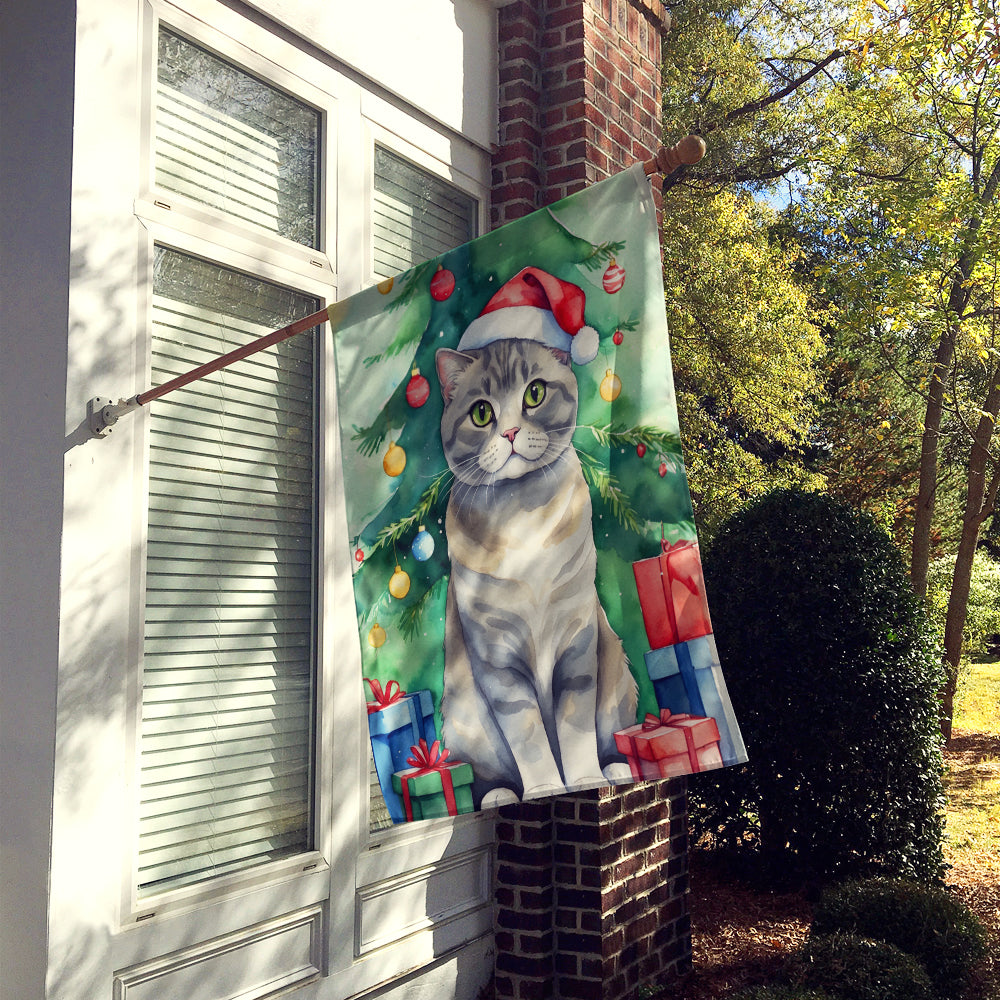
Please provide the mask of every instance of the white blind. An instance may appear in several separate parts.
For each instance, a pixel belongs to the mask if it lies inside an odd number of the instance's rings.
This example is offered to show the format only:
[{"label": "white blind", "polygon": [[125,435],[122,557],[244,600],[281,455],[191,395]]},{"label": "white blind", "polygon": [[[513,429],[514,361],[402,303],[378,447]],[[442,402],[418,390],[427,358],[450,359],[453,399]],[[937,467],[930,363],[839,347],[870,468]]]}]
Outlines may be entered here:
[{"label": "white blind", "polygon": [[159,189],[174,192],[223,212],[240,221],[309,246],[317,246],[317,183],[320,113],[283,92],[161,27],[156,95],[154,139],[155,182]]},{"label": "white blind", "polygon": [[[142,895],[237,870],[311,848],[313,714],[314,710],[315,412],[314,333],[309,331],[177,391],[150,405],[150,457],[145,629],[142,681],[141,776],[138,882]],[[319,308],[315,299],[165,248],[157,248],[154,269],[152,381],[155,385]]]},{"label": "white blind", "polygon": [[[391,277],[469,241],[477,235],[477,201],[466,193],[381,147],[375,146],[375,192],[372,210],[374,273],[381,279]],[[371,832],[393,825],[384,802],[375,768],[374,757],[369,754],[370,793],[369,823]]]},{"label": "white blind", "polygon": [[466,193],[381,147],[375,146],[375,194],[373,208],[373,250],[374,272],[381,279],[392,277],[418,264],[463,244],[476,236],[476,200]]}]

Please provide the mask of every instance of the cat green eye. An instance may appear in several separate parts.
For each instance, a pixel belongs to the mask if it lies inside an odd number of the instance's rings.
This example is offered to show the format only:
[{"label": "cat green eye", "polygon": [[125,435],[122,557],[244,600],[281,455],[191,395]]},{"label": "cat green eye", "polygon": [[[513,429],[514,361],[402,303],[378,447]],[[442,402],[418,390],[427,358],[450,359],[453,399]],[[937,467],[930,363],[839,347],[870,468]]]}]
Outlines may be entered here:
[{"label": "cat green eye", "polygon": [[534,408],[540,405],[545,396],[546,384],[542,379],[536,379],[531,382],[526,389],[523,397],[525,406],[529,408]]},{"label": "cat green eye", "polygon": [[470,417],[474,425],[481,428],[487,426],[493,419],[493,409],[491,404],[485,400],[479,400],[470,408]]}]

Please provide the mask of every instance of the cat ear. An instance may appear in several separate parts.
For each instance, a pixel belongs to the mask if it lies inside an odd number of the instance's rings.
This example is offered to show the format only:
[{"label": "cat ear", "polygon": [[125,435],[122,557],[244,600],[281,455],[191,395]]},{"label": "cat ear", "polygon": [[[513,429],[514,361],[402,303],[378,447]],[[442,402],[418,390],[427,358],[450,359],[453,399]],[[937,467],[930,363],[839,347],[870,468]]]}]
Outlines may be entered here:
[{"label": "cat ear", "polygon": [[570,366],[571,364],[571,355],[569,351],[565,351],[555,348],[549,348],[552,355],[560,362],[565,365]]},{"label": "cat ear", "polygon": [[458,379],[461,375],[475,359],[470,355],[446,348],[441,348],[436,353],[435,360],[438,377],[443,397],[446,403],[451,402]]}]

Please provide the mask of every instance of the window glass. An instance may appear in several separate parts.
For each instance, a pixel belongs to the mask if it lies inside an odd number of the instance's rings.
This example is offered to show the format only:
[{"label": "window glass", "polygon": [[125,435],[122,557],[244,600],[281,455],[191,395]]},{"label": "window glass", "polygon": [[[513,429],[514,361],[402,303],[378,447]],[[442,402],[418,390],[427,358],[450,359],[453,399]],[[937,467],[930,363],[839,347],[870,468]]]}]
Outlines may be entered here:
[{"label": "window glass", "polygon": [[318,247],[318,191],[320,112],[162,27],[159,31],[158,67],[154,135],[155,182],[159,189],[175,192],[245,222],[309,247]]},{"label": "window glass", "polygon": [[[310,330],[175,391],[150,405],[149,508],[140,752],[141,786],[138,879],[141,896],[311,849],[315,680],[316,438],[316,336]],[[318,309],[314,297],[159,246],[154,259],[152,354],[152,385],[156,385]]]},{"label": "window glass", "polygon": [[383,147],[376,146],[373,215],[373,253],[374,271],[379,280],[391,277],[468,241],[476,236],[476,200],[458,188],[417,167]]}]

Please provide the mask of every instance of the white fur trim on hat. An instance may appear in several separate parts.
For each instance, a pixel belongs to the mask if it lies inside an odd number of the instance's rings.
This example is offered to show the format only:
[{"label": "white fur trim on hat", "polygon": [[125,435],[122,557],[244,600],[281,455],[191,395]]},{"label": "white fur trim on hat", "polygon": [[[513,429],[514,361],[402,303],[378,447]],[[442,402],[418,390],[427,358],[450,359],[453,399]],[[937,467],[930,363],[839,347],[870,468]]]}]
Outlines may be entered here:
[{"label": "white fur trim on hat", "polygon": [[520,339],[533,341],[570,354],[575,338],[560,328],[551,311],[531,306],[512,306],[482,315],[473,320],[462,335],[458,345],[458,351],[477,349],[501,339]]}]

